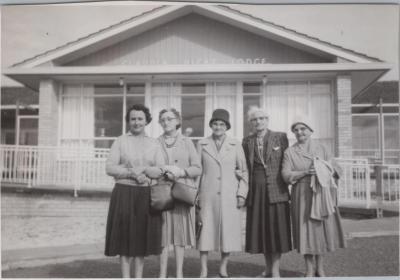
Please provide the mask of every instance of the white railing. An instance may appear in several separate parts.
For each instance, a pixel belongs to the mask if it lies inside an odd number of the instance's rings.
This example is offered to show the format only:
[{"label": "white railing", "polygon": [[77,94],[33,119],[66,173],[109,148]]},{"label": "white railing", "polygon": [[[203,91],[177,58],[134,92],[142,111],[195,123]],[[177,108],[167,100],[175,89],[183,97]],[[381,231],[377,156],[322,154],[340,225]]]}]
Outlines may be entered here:
[{"label": "white railing", "polygon": [[53,147],[25,146],[0,145],[0,161],[1,181],[7,183],[12,183],[25,184],[29,187],[42,186],[50,186],[54,188],[69,188],[73,189],[75,194],[80,190],[90,189],[103,190],[112,190],[113,179],[105,174],[105,161],[109,153],[109,149],[77,149]]},{"label": "white railing", "polygon": [[[28,146],[0,145],[0,178],[2,183],[9,183],[26,184],[29,188],[37,186],[47,186],[51,188],[72,189],[76,195],[79,190],[99,190],[112,191],[113,179],[105,174],[105,162],[110,149],[99,149],[87,148],[83,149],[54,147]],[[343,173],[339,180],[338,197],[338,202],[340,206],[360,207],[365,208],[380,207],[377,203],[394,206],[400,202],[400,165],[382,165],[381,185],[377,184],[376,172],[373,166],[369,164],[367,159],[345,159],[339,158],[335,159],[343,169]]]},{"label": "white railing", "polygon": [[400,165],[383,165],[382,172],[382,198],[383,202],[399,202],[400,200]]},{"label": "white railing", "polygon": [[342,169],[343,172],[340,177],[338,187],[338,200],[339,206],[357,206],[365,208],[369,208],[371,205],[371,197],[370,168],[368,164],[368,160],[364,159],[346,159],[338,158],[336,160]]}]

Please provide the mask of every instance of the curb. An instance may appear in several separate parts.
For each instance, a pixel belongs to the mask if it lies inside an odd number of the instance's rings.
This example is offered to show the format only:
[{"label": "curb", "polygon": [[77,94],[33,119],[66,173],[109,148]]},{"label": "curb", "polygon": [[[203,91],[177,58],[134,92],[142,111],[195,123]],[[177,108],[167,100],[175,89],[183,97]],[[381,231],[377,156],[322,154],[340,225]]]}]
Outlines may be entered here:
[{"label": "curb", "polygon": [[399,231],[377,231],[373,232],[351,232],[346,234],[345,237],[346,239],[359,238],[380,237],[378,236],[399,236]]}]

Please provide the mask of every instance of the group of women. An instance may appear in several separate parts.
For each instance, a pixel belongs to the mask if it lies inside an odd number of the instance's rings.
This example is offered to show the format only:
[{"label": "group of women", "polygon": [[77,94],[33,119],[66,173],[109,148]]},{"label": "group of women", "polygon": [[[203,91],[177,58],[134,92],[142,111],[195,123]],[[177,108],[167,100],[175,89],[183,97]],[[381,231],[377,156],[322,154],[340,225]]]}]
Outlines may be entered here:
[{"label": "group of women", "polygon": [[[165,132],[157,139],[146,136],[145,127],[152,119],[149,109],[141,104],[131,106],[125,118],[130,131],[116,139],[112,146],[106,164],[106,173],[115,178],[115,185],[111,195],[106,231],[105,255],[110,256],[120,255],[122,277],[129,278],[132,259],[135,267],[134,276],[140,279],[143,275],[144,256],[160,255],[160,278],[168,278],[167,267],[169,248],[174,247],[176,266],[176,278],[183,278],[184,248],[197,248],[200,252],[200,277],[208,277],[207,263],[209,251],[221,251],[221,260],[219,268],[219,277],[229,277],[227,267],[230,252],[242,251],[242,209],[247,206],[246,251],[250,253],[264,253],[266,262],[266,269],[260,276],[279,277],[279,255],[294,248],[306,258],[306,276],[324,276],[322,254],[344,246],[339,211],[334,203],[335,193],[333,186],[326,186],[317,175],[329,159],[325,149],[309,139],[313,129],[305,122],[299,121],[293,124],[291,128],[298,142],[287,150],[287,139],[285,134],[275,134],[267,128],[268,116],[262,109],[256,107],[249,112],[249,120],[255,129],[254,138],[244,139],[243,144],[225,134],[230,128],[229,113],[223,109],[215,109],[209,124],[213,135],[199,141],[196,149],[192,141],[178,132],[182,122],[179,111],[171,108],[162,110],[157,119]],[[171,180],[198,187],[198,216],[193,206],[177,202],[172,210],[156,212],[150,210],[150,186],[156,184],[159,179],[165,175]],[[200,219],[202,223],[200,234],[196,236],[196,219]],[[290,208],[287,186],[292,185]],[[314,255],[316,260],[316,271],[313,267]],[[247,151],[249,147],[254,148],[255,153]],[[246,145],[254,139],[255,145]],[[275,140],[284,135],[282,142]]]}]

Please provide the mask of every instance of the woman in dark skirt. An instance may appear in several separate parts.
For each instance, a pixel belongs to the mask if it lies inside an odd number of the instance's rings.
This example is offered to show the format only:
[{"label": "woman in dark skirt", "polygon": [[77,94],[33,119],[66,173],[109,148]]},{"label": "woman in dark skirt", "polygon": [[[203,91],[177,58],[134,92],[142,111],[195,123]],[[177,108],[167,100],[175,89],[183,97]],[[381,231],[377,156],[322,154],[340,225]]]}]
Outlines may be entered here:
[{"label": "woman in dark skirt", "polygon": [[161,150],[157,140],[146,136],[143,129],[152,120],[148,108],[142,105],[134,105],[127,111],[126,120],[129,127],[129,132],[117,138],[111,148],[109,157],[106,163],[106,173],[115,178],[116,183],[111,195],[106,232],[105,256],[120,256],[122,278],[130,278],[130,263],[134,258],[135,268],[135,278],[141,278],[143,274],[144,257],[150,255],[159,255],[161,251],[161,214],[150,214],[150,190],[149,186],[153,181],[145,175],[146,170],[152,166],[160,166],[163,162]]},{"label": "woman in dark skirt", "polygon": [[243,140],[243,147],[245,152],[249,173],[249,192],[247,200],[246,243],[246,251],[253,254],[262,253],[265,255],[266,267],[264,272],[259,276],[266,277],[280,277],[279,269],[281,254],[290,251],[292,247],[291,242],[289,198],[288,187],[281,177],[281,162],[283,157],[283,153],[288,146],[288,140],[285,133],[275,132],[268,129],[268,116],[261,108],[251,108],[248,113],[250,121],[256,132]]}]

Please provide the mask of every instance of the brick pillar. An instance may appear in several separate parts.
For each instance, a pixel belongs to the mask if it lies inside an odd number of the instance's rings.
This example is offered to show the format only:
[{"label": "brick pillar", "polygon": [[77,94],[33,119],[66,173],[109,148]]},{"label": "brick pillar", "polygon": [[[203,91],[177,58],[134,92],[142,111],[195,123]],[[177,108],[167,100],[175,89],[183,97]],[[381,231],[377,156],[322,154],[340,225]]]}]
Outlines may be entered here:
[{"label": "brick pillar", "polygon": [[59,86],[55,81],[51,80],[43,80],[40,82],[39,95],[39,133],[38,146],[57,146],[58,124],[58,104],[59,100],[58,95],[58,90]]},{"label": "brick pillar", "polygon": [[338,75],[336,79],[335,111],[335,152],[336,156],[343,158],[352,158],[352,126],[351,103],[351,99],[352,95],[351,90],[351,75]]}]

